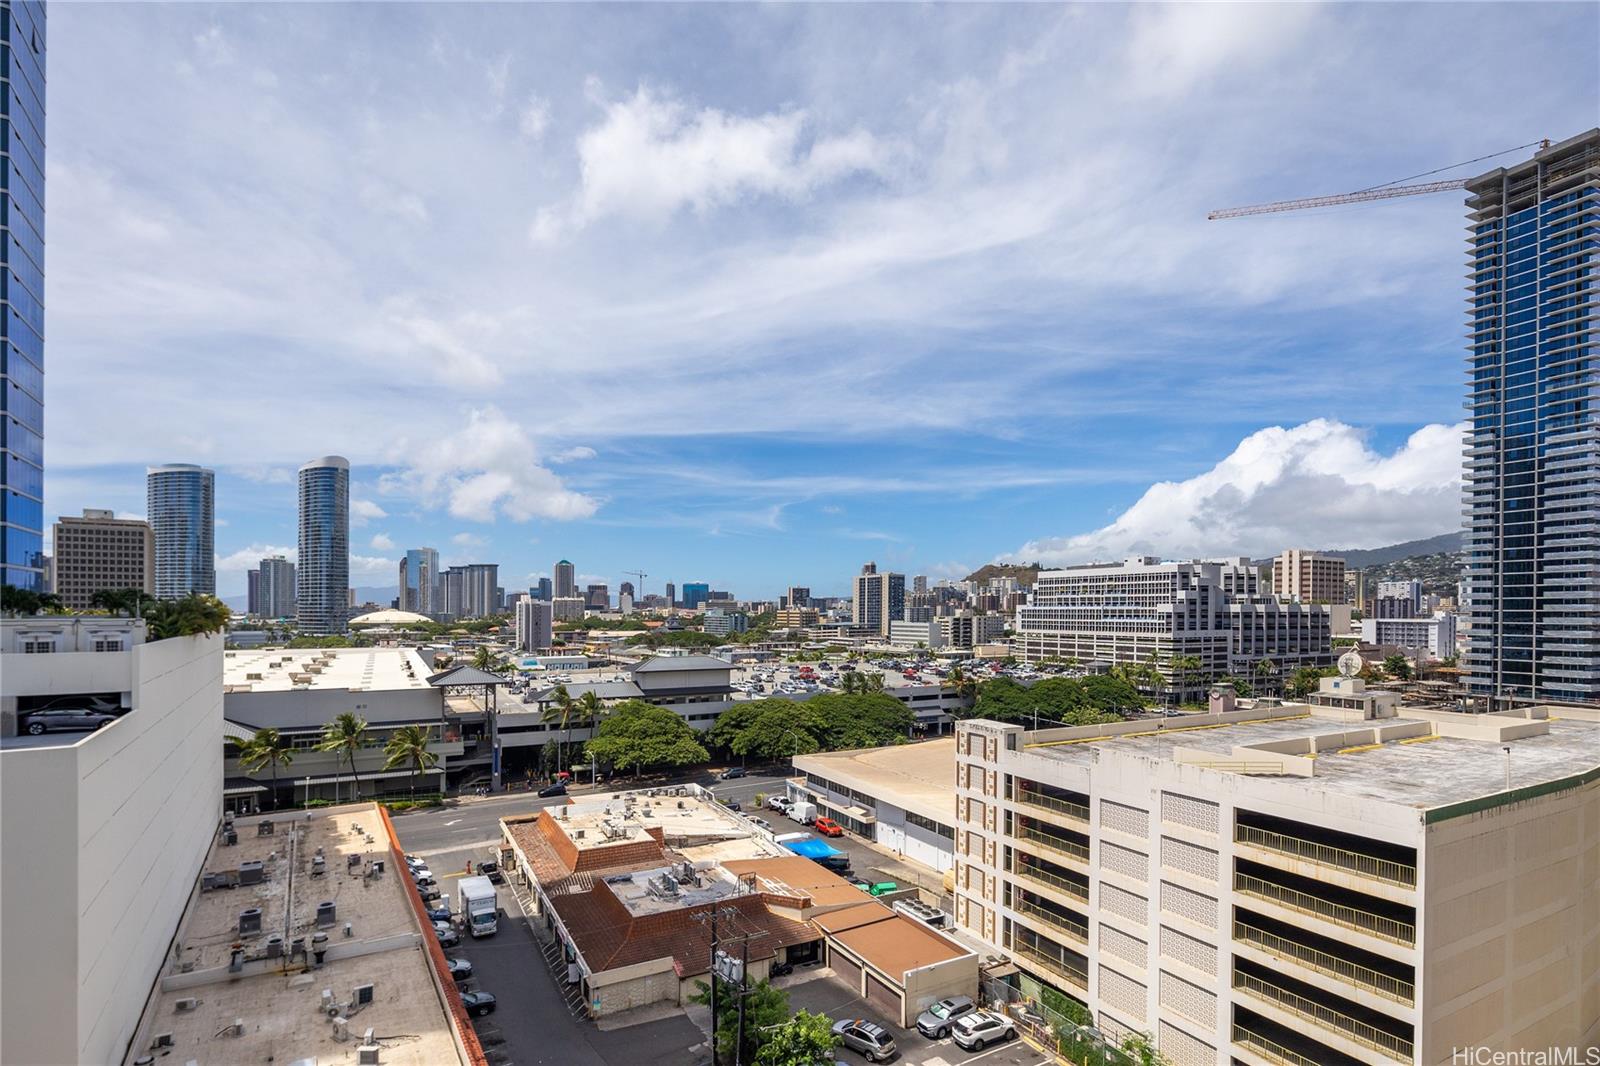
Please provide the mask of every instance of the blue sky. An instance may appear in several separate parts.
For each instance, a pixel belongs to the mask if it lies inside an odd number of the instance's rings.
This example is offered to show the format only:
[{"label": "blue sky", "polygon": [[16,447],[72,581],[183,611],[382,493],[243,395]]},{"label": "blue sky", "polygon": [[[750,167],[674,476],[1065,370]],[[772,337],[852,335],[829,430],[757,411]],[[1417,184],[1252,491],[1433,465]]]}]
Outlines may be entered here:
[{"label": "blue sky", "polygon": [[388,585],[400,550],[426,543],[454,562],[495,561],[512,589],[569,557],[588,580],[704,581],[753,597],[796,583],[839,594],[863,560],[944,578],[997,558],[1079,559],[1377,545],[1452,529],[1459,515],[1463,226],[1459,194],[1228,222],[1206,222],[1212,208],[1365,187],[1596,124],[1595,5],[888,6],[60,5],[50,9],[47,513],[143,512],[143,466],[188,460],[218,469],[219,591],[236,595],[256,558],[295,545],[293,470],[311,456],[344,453],[355,465],[354,581]]}]

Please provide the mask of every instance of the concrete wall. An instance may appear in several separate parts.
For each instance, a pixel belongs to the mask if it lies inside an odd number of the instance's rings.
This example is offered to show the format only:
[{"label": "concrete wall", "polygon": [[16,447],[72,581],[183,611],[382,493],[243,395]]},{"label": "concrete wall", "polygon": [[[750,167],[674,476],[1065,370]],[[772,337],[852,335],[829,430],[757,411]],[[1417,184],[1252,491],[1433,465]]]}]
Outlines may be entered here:
[{"label": "concrete wall", "polygon": [[1587,786],[1436,823],[1428,828],[1424,855],[1426,895],[1421,919],[1423,942],[1421,1063],[1449,1062],[1453,1048],[1485,1046],[1498,1050],[1592,1047],[1600,1040],[1600,781]]},{"label": "concrete wall", "polygon": [[6,1022],[0,1056],[6,1063],[93,1063],[119,1060],[133,1034],[217,825],[222,789],[222,641],[220,637],[187,637],[147,644],[107,658],[132,657],[133,710],[109,726],[62,747],[9,749],[0,754],[6,860],[0,873],[0,979],[5,985]]},{"label": "concrete wall", "polygon": [[228,693],[225,698],[226,718],[254,728],[304,729],[321,727],[342,713],[351,712],[363,717],[372,725],[419,723],[441,720],[444,707],[442,689],[399,689],[362,692],[345,689],[314,689]]},{"label": "concrete wall", "polygon": [[[877,817],[875,841],[909,860],[943,873],[954,865],[953,841],[945,838],[920,826],[908,823],[903,809],[887,803],[880,803],[875,808]],[[947,815],[943,823],[953,825],[954,819]]]}]

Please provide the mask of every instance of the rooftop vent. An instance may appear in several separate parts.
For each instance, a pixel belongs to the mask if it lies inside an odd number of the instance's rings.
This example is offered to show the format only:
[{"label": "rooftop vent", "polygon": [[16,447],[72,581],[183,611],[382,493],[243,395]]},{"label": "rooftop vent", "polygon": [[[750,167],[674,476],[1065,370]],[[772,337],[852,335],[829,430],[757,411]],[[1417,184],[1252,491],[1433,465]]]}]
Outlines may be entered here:
[{"label": "rooftop vent", "polygon": [[258,836],[270,836],[274,834],[274,822],[269,819],[258,822]]},{"label": "rooftop vent", "polygon": [[321,901],[317,906],[316,923],[319,928],[331,927],[336,924],[336,907],[334,901]]},{"label": "rooftop vent", "polygon": [[244,885],[260,884],[263,880],[263,863],[256,860],[242,861],[239,867],[239,884]]},{"label": "rooftop vent", "polygon": [[277,958],[281,957],[283,953],[284,941],[282,935],[271,935],[266,942],[266,958]]},{"label": "rooftop vent", "polygon": [[238,919],[238,931],[240,936],[258,935],[262,927],[262,910],[257,907],[252,907],[240,911]]}]

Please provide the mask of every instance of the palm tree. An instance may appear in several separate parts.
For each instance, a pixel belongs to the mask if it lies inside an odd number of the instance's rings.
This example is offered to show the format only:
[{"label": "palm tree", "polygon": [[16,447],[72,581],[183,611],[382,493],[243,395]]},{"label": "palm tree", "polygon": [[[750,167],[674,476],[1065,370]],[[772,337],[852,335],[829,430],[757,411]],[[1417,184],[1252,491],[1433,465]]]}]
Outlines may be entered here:
[{"label": "palm tree", "polygon": [[470,665],[478,669],[496,673],[505,669],[507,664],[502,657],[494,653],[485,645],[479,645],[475,651]]},{"label": "palm tree", "polygon": [[389,770],[408,762],[412,770],[411,795],[415,796],[416,778],[437,765],[438,756],[429,749],[430,737],[427,728],[417,725],[408,725],[396,729],[385,744],[384,750],[387,756],[384,769]]},{"label": "palm tree", "polygon": [[592,738],[593,731],[604,718],[609,714],[610,708],[605,705],[593,690],[584,692],[576,701],[574,715],[575,720],[590,729]]},{"label": "palm tree", "polygon": [[196,593],[177,599],[153,601],[146,612],[147,631],[156,640],[196,634],[209,634],[224,629],[232,616],[232,610],[214,596]]},{"label": "palm tree", "polygon": [[545,724],[559,724],[563,738],[559,741],[558,762],[565,767],[565,748],[569,740],[570,726],[575,713],[576,705],[564,683],[558,684],[550,693],[550,705],[545,707],[541,715],[541,721]]},{"label": "palm tree", "polygon": [[365,745],[368,730],[367,721],[352,713],[346,712],[339,715],[324,727],[323,739],[317,744],[317,750],[334,752],[349,757],[356,800],[360,800],[359,783],[355,760],[356,752]]},{"label": "palm tree", "polygon": [[1279,666],[1269,658],[1264,658],[1255,665],[1255,673],[1264,686],[1269,679],[1276,680]]},{"label": "palm tree", "polygon": [[53,612],[63,610],[64,606],[59,596],[52,593],[38,593],[28,589],[6,585],[0,585],[0,607],[17,616],[32,616],[44,611]]},{"label": "palm tree", "polygon": [[142,615],[156,601],[154,597],[138,588],[124,588],[122,589],[101,589],[94,592],[89,599],[91,607],[102,609],[114,614],[123,613],[131,617]]},{"label": "palm tree", "polygon": [[271,766],[273,810],[277,810],[279,803],[277,782],[279,766],[286,768],[293,762],[293,750],[285,741],[278,729],[265,728],[258,731],[240,747],[240,764],[251,773],[255,773],[265,766]]},{"label": "palm tree", "polygon": [[977,680],[963,672],[959,665],[952,665],[948,675],[941,683],[941,687],[951,690],[954,695],[963,700],[971,699],[976,695],[978,688]]},{"label": "palm tree", "polygon": [[1170,662],[1170,666],[1178,693],[1179,698],[1187,690],[1189,682],[1203,669],[1203,662],[1199,657],[1191,655],[1175,656]]}]

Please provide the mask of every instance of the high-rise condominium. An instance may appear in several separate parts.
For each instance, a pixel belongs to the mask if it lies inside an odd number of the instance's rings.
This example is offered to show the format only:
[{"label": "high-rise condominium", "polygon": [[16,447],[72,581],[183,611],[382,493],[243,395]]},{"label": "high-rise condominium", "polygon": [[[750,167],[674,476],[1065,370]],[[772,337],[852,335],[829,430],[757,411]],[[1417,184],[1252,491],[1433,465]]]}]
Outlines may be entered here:
[{"label": "high-rise condominium", "polygon": [[43,519],[43,427],[45,39],[46,31],[45,4],[36,0],[15,0],[0,7],[0,62],[4,63],[5,92],[0,95],[0,124],[6,132],[0,152],[4,159],[6,209],[0,220],[5,237],[0,243],[0,419],[0,583],[39,591],[44,588]]},{"label": "high-rise condominium", "polygon": [[794,609],[802,609],[810,606],[811,598],[811,592],[808,587],[790,586],[785,593],[783,607]]},{"label": "high-rise condominium", "polygon": [[1600,128],[1539,151],[1528,161],[1468,181],[1471,427],[1466,443],[1466,591],[1470,621],[1466,657],[1466,682],[1476,693],[1534,699],[1600,699],[1600,618],[1594,610],[1600,591],[1600,551],[1594,535],[1600,521],[1600,366],[1600,283],[1596,277],[1596,247],[1600,242]]},{"label": "high-rise condominium", "polygon": [[875,563],[869,562],[855,578],[853,586],[853,625],[871,628],[881,635],[888,636],[892,622],[903,620],[905,603],[905,575],[889,572],[878,573]]},{"label": "high-rise condominium", "polygon": [[155,594],[162,598],[182,597],[194,593],[215,594],[214,511],[214,473],[210,469],[188,464],[171,464],[147,469],[147,517],[155,537]]},{"label": "high-rise condominium", "polygon": [[398,609],[426,615],[434,613],[440,608],[434,602],[436,589],[440,578],[439,557],[437,550],[427,547],[408,550],[399,565],[398,598]]},{"label": "high-rise condominium", "polygon": [[546,601],[529,598],[518,599],[515,609],[515,629],[517,644],[520,651],[533,652],[548,649],[553,641],[553,617],[552,604]]},{"label": "high-rise condominium", "polygon": [[1304,603],[1345,604],[1349,596],[1345,579],[1345,563],[1343,559],[1298,549],[1287,549],[1274,559],[1272,566],[1272,592],[1279,597]]},{"label": "high-rise condominium", "polygon": [[54,527],[54,591],[69,609],[89,608],[94,593],[103,590],[118,591],[132,589],[153,592],[154,562],[154,541],[149,525],[145,521],[117,519],[112,511],[85,509],[81,518],[62,516]]},{"label": "high-rise condominium", "polygon": [[441,579],[442,599],[439,610],[453,619],[480,618],[496,613],[500,608],[498,589],[498,564],[468,564],[447,568]]},{"label": "high-rise condominium", "polygon": [[299,470],[299,555],[296,579],[296,607],[301,631],[311,634],[339,634],[345,631],[348,619],[349,571],[349,461],[339,456],[325,456],[306,463]]},{"label": "high-rise condominium", "polygon": [[535,599],[551,602],[554,596],[554,588],[552,580],[547,577],[540,577],[530,591]]},{"label": "high-rise condominium", "polygon": [[577,595],[577,590],[574,564],[564,558],[554,566],[554,597],[568,598]]},{"label": "high-rise condominium", "polygon": [[262,617],[272,619],[294,618],[296,611],[296,567],[281,555],[261,559],[258,571],[258,610]]}]

